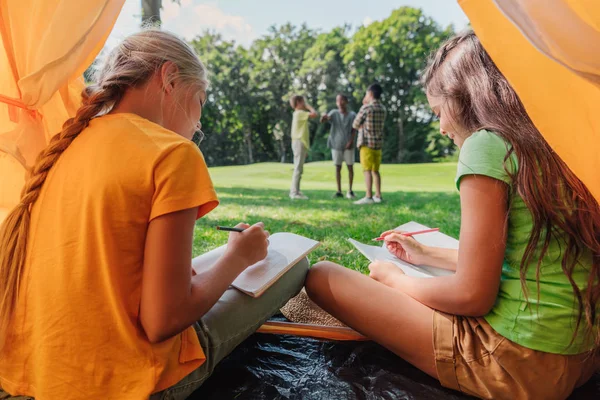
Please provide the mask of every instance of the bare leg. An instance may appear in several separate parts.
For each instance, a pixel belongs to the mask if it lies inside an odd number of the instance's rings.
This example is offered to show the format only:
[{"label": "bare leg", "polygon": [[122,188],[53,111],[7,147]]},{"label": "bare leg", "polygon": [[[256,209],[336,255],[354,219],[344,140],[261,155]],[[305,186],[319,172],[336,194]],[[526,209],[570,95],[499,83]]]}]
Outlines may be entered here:
[{"label": "bare leg", "polygon": [[337,188],[337,192],[341,192],[341,172],[342,166],[340,165],[335,165],[336,171],[336,178]]},{"label": "bare leg", "polygon": [[354,171],[353,165],[348,165],[349,181],[349,191],[352,192],[353,185]]},{"label": "bare leg", "polygon": [[433,310],[401,292],[391,288],[360,273],[330,262],[319,262],[310,269],[305,285],[308,294],[312,300],[325,310],[349,326],[372,339],[428,374],[437,379],[437,375],[433,345]]},{"label": "bare leg", "polygon": [[371,171],[364,171],[364,175],[366,188],[366,197],[371,198],[372,196],[372,185],[373,187],[372,176]]},{"label": "bare leg", "polygon": [[372,171],[372,174],[375,186],[376,196],[381,198],[381,176],[379,172],[380,171]]}]

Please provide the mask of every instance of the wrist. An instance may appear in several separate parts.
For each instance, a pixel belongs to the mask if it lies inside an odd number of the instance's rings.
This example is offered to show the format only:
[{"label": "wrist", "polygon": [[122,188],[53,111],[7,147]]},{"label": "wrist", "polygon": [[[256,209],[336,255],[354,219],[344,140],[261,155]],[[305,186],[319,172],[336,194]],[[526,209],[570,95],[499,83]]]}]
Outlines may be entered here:
[{"label": "wrist", "polygon": [[398,267],[398,270],[394,271],[394,272],[387,275],[385,279],[380,283],[382,283],[387,286],[396,289],[402,289],[404,280],[408,276],[401,272]]},{"label": "wrist", "polygon": [[421,245],[421,250],[420,254],[415,261],[420,265],[428,265],[430,266],[435,265],[435,256],[432,247],[424,245]]},{"label": "wrist", "polygon": [[222,257],[223,263],[227,265],[229,269],[240,272],[247,268],[249,264],[246,258],[241,255],[236,253],[235,250],[230,250],[228,249]]}]

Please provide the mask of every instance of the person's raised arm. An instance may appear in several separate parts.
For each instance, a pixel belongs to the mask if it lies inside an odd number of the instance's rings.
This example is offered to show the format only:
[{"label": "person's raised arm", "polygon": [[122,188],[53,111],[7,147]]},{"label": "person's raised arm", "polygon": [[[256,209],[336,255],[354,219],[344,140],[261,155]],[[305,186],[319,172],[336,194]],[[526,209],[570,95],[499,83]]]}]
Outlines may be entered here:
[{"label": "person's raised arm", "polygon": [[152,220],[149,225],[145,247],[140,314],[140,322],[150,342],[162,341],[181,332],[198,320],[213,306],[233,281],[245,268],[266,257],[268,241],[268,233],[264,231],[262,224],[256,224],[241,233],[231,233],[226,252],[213,267],[192,277],[192,239],[198,208],[192,208],[163,215]]},{"label": "person's raised arm", "polygon": [[370,267],[372,277],[391,287],[398,289],[431,308],[452,314],[470,316],[481,316],[487,314],[494,304],[498,293],[506,243],[507,206],[508,186],[503,182],[486,176],[476,175],[468,175],[462,178],[460,185],[461,211],[461,229],[456,273],[451,276],[428,278],[409,277],[401,273],[397,267],[388,263],[375,262]]},{"label": "person's raised arm", "polygon": [[352,127],[355,130],[360,130],[366,119],[367,113],[367,106],[363,105],[360,109],[353,122]]},{"label": "person's raised arm", "polygon": [[309,113],[309,118],[317,118],[318,116],[318,114],[314,108],[308,104],[305,104],[306,109],[308,110],[310,114]]}]

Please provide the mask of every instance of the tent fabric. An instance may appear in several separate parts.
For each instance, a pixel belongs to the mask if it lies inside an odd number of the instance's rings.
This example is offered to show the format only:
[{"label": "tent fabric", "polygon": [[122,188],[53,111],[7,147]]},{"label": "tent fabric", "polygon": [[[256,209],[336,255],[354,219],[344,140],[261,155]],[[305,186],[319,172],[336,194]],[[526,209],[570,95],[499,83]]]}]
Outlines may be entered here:
[{"label": "tent fabric", "polygon": [[585,184],[596,199],[600,201],[600,133],[600,121],[597,117],[600,100],[600,1],[591,0],[457,0],[470,20],[473,28],[497,66],[506,77],[521,99],[531,119],[553,149]]},{"label": "tent fabric", "polygon": [[124,4],[124,0],[9,0],[0,2],[0,174],[0,222],[18,202],[21,190],[26,178],[27,168],[31,167],[40,151],[46,146],[52,136],[60,131],[62,124],[75,113],[80,103],[80,94],[84,84],[82,74],[101,50]]}]

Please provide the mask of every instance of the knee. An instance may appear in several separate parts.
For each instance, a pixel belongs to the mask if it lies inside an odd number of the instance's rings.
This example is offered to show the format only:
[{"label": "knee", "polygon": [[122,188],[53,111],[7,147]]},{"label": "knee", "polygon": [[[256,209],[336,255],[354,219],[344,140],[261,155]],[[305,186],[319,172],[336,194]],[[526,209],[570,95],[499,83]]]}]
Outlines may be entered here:
[{"label": "knee", "polygon": [[305,284],[306,291],[308,295],[313,301],[318,302],[318,299],[322,297],[329,289],[329,282],[332,278],[333,275],[337,274],[339,270],[344,268],[332,262],[327,261],[323,261],[315,264],[309,269]]}]

